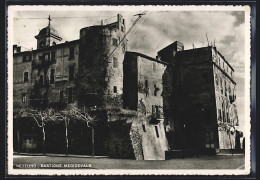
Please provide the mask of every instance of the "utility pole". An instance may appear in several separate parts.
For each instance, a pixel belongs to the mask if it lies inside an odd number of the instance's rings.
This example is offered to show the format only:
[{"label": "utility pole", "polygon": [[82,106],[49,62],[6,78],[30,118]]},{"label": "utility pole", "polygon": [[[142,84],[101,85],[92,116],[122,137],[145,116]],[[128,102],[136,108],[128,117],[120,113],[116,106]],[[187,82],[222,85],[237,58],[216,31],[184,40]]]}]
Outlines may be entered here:
[{"label": "utility pole", "polygon": [[142,17],[144,15],[148,12],[146,10],[145,12],[134,15],[134,16],[138,16],[138,17],[134,22],[132,25],[125,34],[123,38],[122,39],[115,48],[109,56],[107,60],[109,60],[111,56],[112,56],[115,51],[125,39],[126,37],[137,23]]}]

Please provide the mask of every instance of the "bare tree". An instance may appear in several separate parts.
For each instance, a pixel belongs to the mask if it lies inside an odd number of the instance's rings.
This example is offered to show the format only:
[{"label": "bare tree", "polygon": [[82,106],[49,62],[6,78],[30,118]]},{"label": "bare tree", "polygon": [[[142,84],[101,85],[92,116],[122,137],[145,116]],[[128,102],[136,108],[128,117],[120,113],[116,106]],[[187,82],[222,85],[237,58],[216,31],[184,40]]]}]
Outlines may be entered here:
[{"label": "bare tree", "polygon": [[94,128],[96,124],[96,119],[95,117],[91,117],[86,109],[87,108],[77,109],[79,108],[75,108],[73,109],[66,110],[60,111],[56,111],[53,109],[47,109],[44,111],[39,111],[28,109],[21,109],[15,113],[15,117],[19,118],[20,117],[30,117],[34,119],[38,127],[42,128],[42,136],[43,154],[46,154],[46,137],[45,128],[46,122],[51,120],[55,122],[60,121],[64,121],[65,127],[66,150],[66,155],[68,155],[69,149],[69,139],[68,135],[69,123],[71,119],[81,120],[87,123],[87,127],[92,129],[92,155],[94,158]]}]

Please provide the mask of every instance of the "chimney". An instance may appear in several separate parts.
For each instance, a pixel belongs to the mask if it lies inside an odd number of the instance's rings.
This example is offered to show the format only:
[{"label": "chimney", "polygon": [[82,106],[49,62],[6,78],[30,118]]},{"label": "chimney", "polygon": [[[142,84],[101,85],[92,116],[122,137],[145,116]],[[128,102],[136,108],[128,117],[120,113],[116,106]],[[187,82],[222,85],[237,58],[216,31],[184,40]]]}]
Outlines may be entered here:
[{"label": "chimney", "polygon": [[13,44],[13,54],[21,52],[21,46],[19,46],[15,44],[14,46]]}]

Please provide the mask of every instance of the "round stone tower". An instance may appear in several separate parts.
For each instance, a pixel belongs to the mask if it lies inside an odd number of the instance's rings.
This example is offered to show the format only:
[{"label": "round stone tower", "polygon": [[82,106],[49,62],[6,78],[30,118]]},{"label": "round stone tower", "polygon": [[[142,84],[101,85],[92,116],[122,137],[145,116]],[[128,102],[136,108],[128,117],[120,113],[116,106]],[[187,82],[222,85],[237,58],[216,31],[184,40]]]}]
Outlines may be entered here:
[{"label": "round stone tower", "polygon": [[100,26],[93,26],[84,28],[80,30],[79,76],[79,105],[94,106],[106,108],[110,107],[114,108],[116,107],[120,107],[122,103],[123,83],[123,62],[126,49],[127,45],[127,41],[125,38],[125,23],[123,18],[119,13],[115,22],[108,24],[104,24],[104,21],[102,21]]}]

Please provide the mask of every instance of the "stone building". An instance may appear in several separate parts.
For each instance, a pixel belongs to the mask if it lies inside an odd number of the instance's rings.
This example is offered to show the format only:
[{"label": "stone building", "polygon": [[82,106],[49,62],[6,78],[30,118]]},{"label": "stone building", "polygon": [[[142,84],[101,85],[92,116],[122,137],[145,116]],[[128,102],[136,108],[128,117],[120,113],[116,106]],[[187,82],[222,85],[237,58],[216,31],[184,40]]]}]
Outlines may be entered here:
[{"label": "stone building", "polygon": [[[162,84],[162,76],[167,64],[139,53],[127,52],[127,41],[125,37],[125,22],[122,16],[119,14],[116,21],[106,24],[102,20],[101,24],[80,29],[80,38],[76,40],[68,42],[60,43],[62,39],[57,32],[50,24],[41,30],[35,38],[37,39],[37,49],[30,51],[20,52],[19,46],[14,45],[14,52],[13,56],[14,68],[14,87],[13,91],[14,105],[14,109],[28,108],[42,110],[48,108],[52,108],[60,110],[65,109],[88,107],[95,107],[95,109],[100,111],[101,122],[96,128],[96,137],[95,141],[96,145],[96,151],[103,155],[109,155],[112,157],[134,157],[137,159],[164,159],[164,152],[167,148],[167,141],[165,135],[163,120],[164,120],[162,108],[163,104],[163,99],[161,95],[163,89]],[[90,147],[91,140],[85,140],[91,137],[87,131],[85,135],[89,137],[82,140],[83,135],[85,130],[78,126],[79,129],[69,136],[74,137],[79,131],[82,134],[76,139],[81,139],[86,145],[88,142]],[[74,146],[75,152],[79,152],[80,144],[73,143],[71,139],[72,146]],[[57,136],[60,132],[54,130],[46,134]],[[86,148],[81,152],[90,153],[90,148]],[[58,140],[54,142],[50,137],[49,139],[53,144],[57,144]],[[31,136],[28,133],[25,137]],[[28,141],[26,138],[22,141]]]},{"label": "stone building", "polygon": [[170,64],[164,74],[165,82],[164,90],[165,88],[164,98],[165,118],[166,124],[169,124],[168,140],[172,149],[183,149],[194,153],[199,151],[200,153],[207,152],[215,152],[219,150],[228,149],[236,149],[235,141],[239,136],[235,137],[238,133],[235,129],[238,124],[238,117],[237,117],[235,88],[236,84],[234,80],[234,70],[228,62],[215,47],[211,46],[200,48],[185,50],[183,44],[176,41],[158,52],[158,58]]},{"label": "stone building", "polygon": [[143,155],[145,160],[160,160],[165,159],[164,151],[168,150],[168,144],[165,133],[164,121],[163,108],[163,104],[162,91],[163,93],[162,77],[167,65],[167,63],[158,60],[140,53],[126,51],[123,67],[124,67],[123,96],[123,105],[125,109],[133,110],[138,112],[137,120],[132,126],[137,129],[142,138],[141,145],[142,143]]}]

